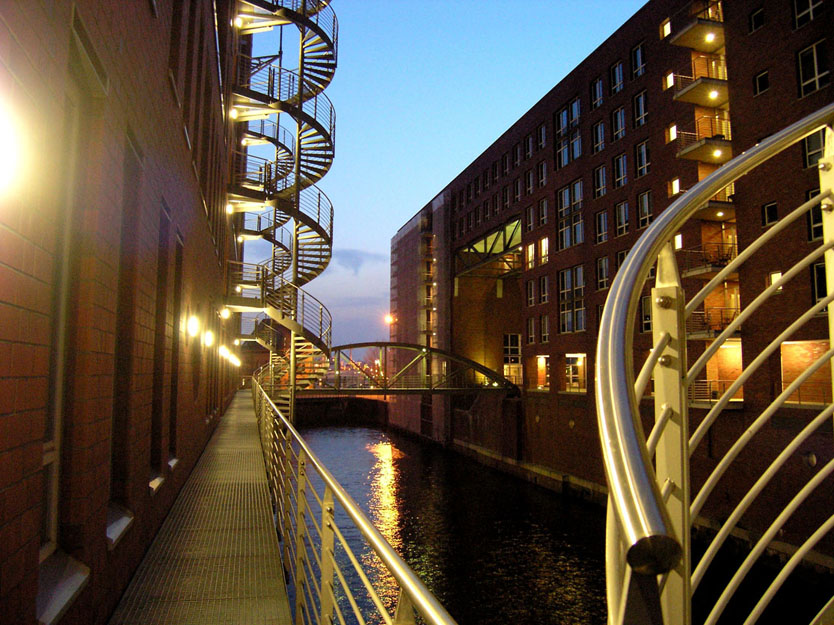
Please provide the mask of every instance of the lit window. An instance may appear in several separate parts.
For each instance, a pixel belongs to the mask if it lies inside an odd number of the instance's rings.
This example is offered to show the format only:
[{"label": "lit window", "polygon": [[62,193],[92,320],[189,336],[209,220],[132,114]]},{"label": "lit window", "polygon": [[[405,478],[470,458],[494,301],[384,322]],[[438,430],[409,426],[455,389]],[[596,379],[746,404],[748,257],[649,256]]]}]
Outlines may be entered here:
[{"label": "lit window", "polygon": [[680,179],[676,177],[669,182],[668,187],[669,195],[670,197],[678,194],[681,192]]},{"label": "lit window", "polygon": [[526,248],[526,269],[533,269],[535,266],[535,243],[529,243]]},{"label": "lit window", "polygon": [[800,97],[803,97],[820,89],[826,86],[830,83],[830,73],[827,64],[826,49],[825,40],[821,40],[798,53],[798,65]]},{"label": "lit window", "polygon": [[669,72],[664,76],[663,83],[663,89],[666,90],[675,87],[675,79],[674,72]]},{"label": "lit window", "polygon": [[[768,277],[768,282],[767,286],[769,287],[777,283],[782,277],[782,271],[772,271],[774,272],[769,272]],[[779,286],[776,290],[777,294],[782,292],[782,286]]]},{"label": "lit window", "polygon": [[667,37],[671,34],[671,24],[670,19],[666,18],[663,22],[661,22],[659,30],[660,32],[660,38],[663,39]]},{"label": "lit window", "polygon": [[673,125],[668,126],[666,130],[666,142],[668,143],[677,139],[678,134],[677,133],[677,129],[676,124],[671,124]]},{"label": "lit window", "polygon": [[674,250],[678,250],[682,249],[683,245],[682,234],[681,235],[680,233],[675,235],[674,240]]},{"label": "lit window", "polygon": [[564,390],[568,392],[586,392],[586,354],[582,353],[578,354],[565,354],[565,382]]},{"label": "lit window", "polygon": [[539,240],[539,263],[544,264],[548,262],[549,258],[549,237],[545,237]]}]

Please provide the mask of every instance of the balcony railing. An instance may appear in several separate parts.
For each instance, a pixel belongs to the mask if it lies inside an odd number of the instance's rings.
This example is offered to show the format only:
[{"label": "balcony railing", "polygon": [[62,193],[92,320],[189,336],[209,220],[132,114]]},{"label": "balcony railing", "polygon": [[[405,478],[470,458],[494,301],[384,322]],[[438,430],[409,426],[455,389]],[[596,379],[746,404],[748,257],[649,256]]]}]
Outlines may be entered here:
[{"label": "balcony railing", "polygon": [[691,84],[695,81],[702,78],[708,78],[722,80],[727,80],[727,75],[726,58],[722,55],[700,55],[692,60],[691,64],[684,70],[675,73],[675,87],[678,91],[683,89]]},{"label": "balcony railing", "polygon": [[732,136],[730,120],[705,116],[696,120],[693,124],[678,130],[678,150],[681,150],[704,139],[731,140]]},{"label": "balcony railing", "polygon": [[740,311],[738,308],[726,307],[713,307],[705,310],[693,311],[686,322],[686,331],[688,335],[716,335],[725,330],[738,316]]},{"label": "balcony railing", "polygon": [[[791,390],[786,399],[786,404],[793,404],[803,406],[824,406],[832,403],[832,386],[829,384],[811,381],[807,381]],[[782,393],[791,387],[792,382],[783,381],[781,385]]]},{"label": "balcony railing", "polygon": [[698,247],[677,251],[681,270],[685,273],[701,268],[708,267],[721,267],[725,266],[737,256],[737,246],[733,243],[707,242]]},{"label": "balcony railing", "polygon": [[[824,262],[828,276],[834,275],[834,103],[767,138],[712,173],[667,207],[636,242],[613,280],[600,323],[596,362],[596,403],[609,495],[607,573],[609,623],[684,625],[692,622],[692,597],[703,581],[723,589],[716,601],[700,598],[707,614],[703,625],[715,625],[744,582],[749,625],[754,624],[801,562],[825,541],[825,552],[832,548],[829,534],[834,527],[834,506],[828,492],[819,488],[834,472],[834,459],[811,471],[780,471],[809,445],[819,446],[831,458],[830,424],[834,410],[829,390],[814,389],[814,400],[823,402],[817,415],[792,428],[770,429],[772,417],[799,398],[803,386],[824,376],[834,355],[834,347],[797,364],[797,376],[764,408],[758,407],[740,424],[722,414],[748,388],[745,403],[768,399],[751,391],[772,385],[772,364],[785,341],[814,337],[833,343],[830,328],[834,328],[834,291],[804,307],[797,295],[792,306],[785,306],[789,289],[805,281],[814,264]],[[692,297],[684,293],[674,250],[675,236],[717,192],[821,128],[825,133],[825,150],[819,162],[820,193],[792,210],[751,241]],[[760,277],[763,263],[777,253],[782,276],[767,283],[751,279],[744,306],[710,344],[691,350],[695,363],[687,361],[686,323],[732,275]],[[704,380],[708,366],[741,326],[757,322],[753,343],[734,380]],[[633,360],[635,328],[648,276],[656,265],[656,279],[650,300],[654,345],[635,380]],[[751,541],[747,558],[733,571],[724,563],[716,571],[715,556],[738,529],[742,518]],[[793,604],[792,622],[824,623],[831,622],[834,598]],[[824,220],[823,238],[817,245],[794,249],[795,234],[811,212],[820,210]],[[780,573],[762,583],[747,576],[767,549],[778,550],[785,556]],[[690,538],[694,520],[712,515],[717,531],[702,556],[692,552]],[[733,426],[719,429],[721,455],[691,472],[689,459],[704,458],[698,447],[713,438],[715,424]],[[638,400],[653,381],[655,424],[648,436],[643,432]],[[690,429],[689,406],[692,401],[709,403],[705,414]],[[821,332],[817,316],[828,315],[828,327]],[[744,516],[753,504],[758,504],[759,515]],[[777,189],[789,172],[770,182]],[[767,503],[758,499],[768,487]],[[813,494],[817,504],[803,506]],[[707,442],[711,454],[720,449]],[[743,613],[731,622],[743,622]]]}]

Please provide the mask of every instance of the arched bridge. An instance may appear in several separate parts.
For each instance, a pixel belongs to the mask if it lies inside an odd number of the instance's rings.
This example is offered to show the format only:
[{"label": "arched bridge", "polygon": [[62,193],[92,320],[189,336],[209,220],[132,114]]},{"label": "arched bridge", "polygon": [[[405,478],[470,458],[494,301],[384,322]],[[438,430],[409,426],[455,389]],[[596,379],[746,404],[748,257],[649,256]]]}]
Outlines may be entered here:
[{"label": "arched bridge", "polygon": [[[366,342],[331,347],[330,369],[314,384],[300,391],[300,394],[343,394],[382,395],[428,393],[447,394],[480,391],[500,391],[514,395],[519,393],[518,387],[503,376],[479,363],[448,351],[423,345],[397,342]],[[364,349],[367,361],[367,351],[371,350],[375,357],[372,363],[355,360],[352,353]]]}]

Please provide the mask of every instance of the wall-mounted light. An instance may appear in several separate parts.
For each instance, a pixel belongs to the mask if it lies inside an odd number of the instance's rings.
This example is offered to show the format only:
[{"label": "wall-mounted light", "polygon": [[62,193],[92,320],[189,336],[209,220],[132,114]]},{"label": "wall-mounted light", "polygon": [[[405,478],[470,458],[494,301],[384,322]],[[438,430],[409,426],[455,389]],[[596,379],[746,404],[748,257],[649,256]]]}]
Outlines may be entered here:
[{"label": "wall-mounted light", "polygon": [[24,161],[23,146],[18,128],[19,124],[10,111],[0,101],[0,144],[1,148],[0,153],[0,197],[9,193],[14,182],[21,175],[21,165]]},{"label": "wall-mounted light", "polygon": [[219,314],[222,319],[229,319],[231,315],[231,311],[227,308],[224,307],[224,308],[220,310]]},{"label": "wall-mounted light", "polygon": [[239,346],[240,344],[240,340],[238,339],[234,339],[234,344],[235,346]]},{"label": "wall-mounted light", "polygon": [[233,119],[237,119],[239,114],[239,113],[238,109],[233,107],[230,111],[230,117]]},{"label": "wall-mounted light", "polygon": [[395,320],[393,316],[389,313],[384,316],[384,322],[388,325],[389,325],[393,324]]},{"label": "wall-mounted light", "polygon": [[191,316],[187,321],[186,327],[188,333],[190,337],[195,337],[199,334],[200,324],[199,319],[195,316]]},{"label": "wall-mounted light", "polygon": [[208,329],[203,336],[203,343],[206,347],[210,347],[214,342],[214,333]]},{"label": "wall-mounted light", "polygon": [[234,20],[234,26],[240,29],[243,25],[243,19],[241,16],[237,16]]},{"label": "wall-mounted light", "polygon": [[228,359],[231,354],[229,350],[225,345],[221,345],[218,350],[221,357],[227,358]]},{"label": "wall-mounted light", "polygon": [[226,213],[230,215],[234,213],[234,208],[232,204],[230,203],[228,203],[225,208],[226,212]]}]

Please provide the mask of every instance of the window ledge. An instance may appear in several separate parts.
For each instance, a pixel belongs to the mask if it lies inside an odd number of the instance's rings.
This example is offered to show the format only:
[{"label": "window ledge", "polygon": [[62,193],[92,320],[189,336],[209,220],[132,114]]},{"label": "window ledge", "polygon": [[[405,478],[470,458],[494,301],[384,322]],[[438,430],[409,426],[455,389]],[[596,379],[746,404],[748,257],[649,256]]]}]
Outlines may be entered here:
[{"label": "window ledge", "polygon": [[37,601],[36,600],[38,622],[42,625],[50,625],[59,621],[62,616],[87,584],[90,574],[90,569],[60,550],[51,555],[40,565]]},{"label": "window ledge", "polygon": [[165,478],[161,476],[154,476],[149,482],[149,487],[150,495],[152,496],[156,494],[164,482]]},{"label": "window ledge", "polygon": [[132,525],[134,517],[130,511],[113,502],[109,502],[107,510],[107,526],[106,533],[108,550],[112,551],[127,531]]}]

